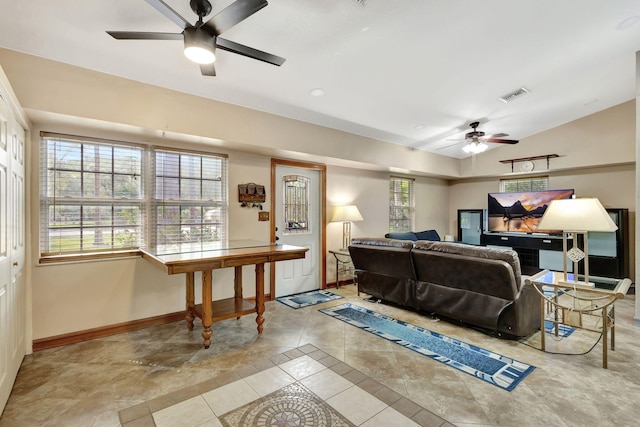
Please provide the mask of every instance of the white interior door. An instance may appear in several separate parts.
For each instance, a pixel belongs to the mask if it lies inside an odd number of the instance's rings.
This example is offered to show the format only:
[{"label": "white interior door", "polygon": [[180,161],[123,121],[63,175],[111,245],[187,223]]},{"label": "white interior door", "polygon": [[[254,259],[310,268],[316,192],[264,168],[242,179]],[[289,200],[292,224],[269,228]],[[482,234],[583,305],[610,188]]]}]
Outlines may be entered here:
[{"label": "white interior door", "polygon": [[277,243],[294,245],[309,248],[304,259],[286,261],[276,263],[276,297],[289,295],[312,290],[320,289],[320,278],[321,258],[320,254],[322,230],[321,217],[321,183],[319,170],[280,165],[276,165],[274,193],[276,202],[274,206]]},{"label": "white interior door", "polygon": [[0,78],[0,414],[1,414],[10,394],[18,371],[26,351],[26,296],[24,275],[25,245],[25,131],[17,122],[10,106],[4,99],[8,99],[4,82]]},{"label": "white interior door", "polygon": [[0,97],[0,415],[9,396],[13,383],[13,378],[10,378],[9,359],[9,346],[11,331],[9,325],[10,320],[9,307],[11,268],[11,263],[9,249],[9,236],[7,218],[10,198],[9,193],[9,154],[10,146],[8,142],[9,110],[8,106]]}]

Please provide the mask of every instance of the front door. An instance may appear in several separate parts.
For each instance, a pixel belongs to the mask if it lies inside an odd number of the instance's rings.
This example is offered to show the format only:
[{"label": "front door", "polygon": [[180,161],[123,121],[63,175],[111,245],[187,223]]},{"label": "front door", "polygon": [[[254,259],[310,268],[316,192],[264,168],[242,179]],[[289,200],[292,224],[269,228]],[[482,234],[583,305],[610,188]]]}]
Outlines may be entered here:
[{"label": "front door", "polygon": [[272,223],[272,234],[277,243],[309,248],[304,259],[281,262],[271,265],[275,272],[275,286],[272,280],[271,295],[276,297],[289,295],[322,288],[325,261],[323,240],[324,230],[324,192],[323,188],[324,168],[318,165],[284,161],[273,159],[272,164],[272,187],[275,200],[273,204],[274,216]]}]

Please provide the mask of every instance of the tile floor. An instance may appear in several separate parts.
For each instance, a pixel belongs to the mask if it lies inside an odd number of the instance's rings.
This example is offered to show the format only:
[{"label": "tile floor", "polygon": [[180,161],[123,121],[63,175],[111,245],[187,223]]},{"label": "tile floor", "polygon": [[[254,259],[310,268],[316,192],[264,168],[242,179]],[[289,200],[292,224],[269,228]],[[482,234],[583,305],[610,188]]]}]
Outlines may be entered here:
[{"label": "tile floor", "polygon": [[[199,326],[189,333],[183,321],[34,353],[25,358],[11,396],[0,419],[0,427],[43,426],[120,426],[122,410],[148,411],[128,420],[130,426],[150,415],[160,426],[164,416],[173,416],[171,405],[184,402],[174,410],[191,414],[203,412],[203,425],[215,425],[211,413],[218,416],[210,395],[229,385],[253,391],[258,398],[264,398],[272,388],[293,380],[312,390],[316,388],[330,406],[332,401],[321,389],[327,377],[314,377],[315,371],[300,379],[282,366],[297,359],[312,363],[325,358],[334,359],[383,388],[386,392],[425,409],[435,417],[432,423],[419,422],[423,425],[440,425],[444,422],[459,426],[636,426],[640,421],[637,408],[640,397],[640,327],[633,324],[635,294],[616,303],[616,350],[609,353],[609,369],[602,369],[602,347],[598,342],[598,333],[578,330],[567,339],[555,340],[548,335],[546,354],[538,350],[539,333],[524,342],[500,340],[473,330],[399,308],[368,302],[357,296],[352,285],[336,291],[346,298],[317,306],[294,310],[275,301],[266,303],[264,333],[257,336],[253,315],[213,324],[212,348],[202,349]],[[535,370],[510,393],[318,312],[319,308],[346,302],[351,302],[536,366]],[[394,405],[378,399],[391,408],[361,416],[356,414],[363,406],[364,395],[342,413],[358,421],[379,414],[381,418],[393,413]],[[323,364],[323,375],[337,374],[349,380],[348,374]],[[359,386],[354,377],[352,394],[363,392],[377,396],[373,391]],[[285,360],[281,356],[294,353],[298,349],[314,350]],[[337,407],[346,401],[336,394],[333,401]],[[376,425],[394,425],[390,420]],[[222,393],[226,397],[235,393]]]},{"label": "tile floor", "polygon": [[[120,411],[119,417],[123,427],[221,426],[237,426],[262,427],[275,425],[312,427],[323,426],[344,427],[357,426],[369,427],[380,426],[452,426],[447,422],[385,386],[311,345],[307,344],[300,348],[293,349],[242,369],[246,377],[234,381],[233,377],[214,379]],[[259,367],[265,367],[263,371],[253,372]]]}]

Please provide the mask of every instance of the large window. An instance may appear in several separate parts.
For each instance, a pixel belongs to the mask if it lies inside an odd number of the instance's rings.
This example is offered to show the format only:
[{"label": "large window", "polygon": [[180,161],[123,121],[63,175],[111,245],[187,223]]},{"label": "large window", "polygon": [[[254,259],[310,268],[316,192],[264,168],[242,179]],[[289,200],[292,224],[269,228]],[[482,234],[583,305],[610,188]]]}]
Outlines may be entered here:
[{"label": "large window", "polygon": [[414,200],[414,180],[409,178],[391,177],[389,191],[389,232],[400,232],[413,230],[415,205]]},{"label": "large window", "polygon": [[500,192],[515,192],[538,191],[543,191],[548,189],[548,176],[537,176],[537,177],[506,179],[500,180]]},{"label": "large window", "polygon": [[132,146],[44,134],[41,146],[41,220],[40,249],[43,256],[56,254],[90,252],[119,249],[128,249],[140,246],[142,231],[142,222],[144,195],[143,175],[144,161],[144,147]]},{"label": "large window", "polygon": [[55,255],[72,255],[130,250],[142,247],[180,243],[198,244],[222,239],[226,236],[227,201],[225,156],[163,149],[113,141],[46,133],[41,133],[40,212],[40,253],[43,258]]},{"label": "large window", "polygon": [[168,248],[179,244],[181,250],[189,246],[197,249],[206,247],[208,243],[224,240],[226,234],[225,221],[227,209],[226,198],[226,158],[195,153],[161,149],[155,149],[154,154],[154,172],[155,192],[153,200],[156,225],[151,244]]}]

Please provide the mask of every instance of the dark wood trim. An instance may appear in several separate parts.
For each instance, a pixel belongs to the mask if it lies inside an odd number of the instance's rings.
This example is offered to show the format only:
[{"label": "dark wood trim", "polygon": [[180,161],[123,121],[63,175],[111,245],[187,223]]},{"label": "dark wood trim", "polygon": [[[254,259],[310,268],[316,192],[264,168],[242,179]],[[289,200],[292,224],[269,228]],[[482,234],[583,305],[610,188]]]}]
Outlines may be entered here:
[{"label": "dark wood trim", "polygon": [[[340,282],[340,286],[352,285],[355,284],[353,279],[348,279],[346,280],[341,280]],[[336,286],[336,282],[329,282],[331,283],[327,283],[326,288],[337,288]]]},{"label": "dark wood trim", "polygon": [[544,159],[557,158],[560,156],[556,154],[549,154],[547,155],[542,155],[519,158],[502,160],[498,161],[501,163],[506,163],[519,162],[526,161]]},{"label": "dark wood trim", "polygon": [[[322,289],[326,288],[326,226],[327,222],[326,213],[326,165],[324,164],[299,161],[285,159],[271,158],[271,195],[270,199],[271,209],[275,211],[270,216],[270,241],[275,242],[276,233],[275,210],[276,199],[275,195],[276,177],[276,169],[277,165],[316,170],[320,170],[320,194],[321,212],[320,216],[321,228],[321,260],[320,285]],[[275,285],[275,263],[270,263],[270,294],[276,296]]]},{"label": "dark wood trim", "polygon": [[[80,331],[39,339],[33,341],[33,351],[37,351],[91,340],[95,339],[146,328],[175,322],[185,320],[185,312],[175,312],[162,315],[101,327]],[[265,301],[272,301],[271,294],[265,294]],[[255,301],[255,297],[248,297],[245,299]]]},{"label": "dark wood trim", "polygon": [[136,320],[95,328],[44,338],[33,340],[33,351],[37,351],[66,345],[90,340],[132,331],[179,321],[185,319],[185,312],[183,311]]}]

